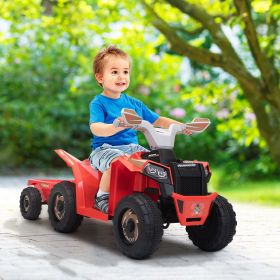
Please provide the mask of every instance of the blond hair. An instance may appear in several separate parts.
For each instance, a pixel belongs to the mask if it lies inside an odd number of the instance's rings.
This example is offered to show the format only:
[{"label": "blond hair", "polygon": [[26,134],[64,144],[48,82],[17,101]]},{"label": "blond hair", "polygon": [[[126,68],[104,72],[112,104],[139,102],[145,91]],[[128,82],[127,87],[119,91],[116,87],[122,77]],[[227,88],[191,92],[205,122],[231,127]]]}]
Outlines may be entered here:
[{"label": "blond hair", "polygon": [[[128,60],[129,62],[129,66],[131,69],[131,60],[128,54],[120,49],[113,45],[110,45],[106,47],[98,52],[95,57],[93,63],[93,71],[94,75],[98,73],[103,73],[104,67],[107,61],[108,57],[112,56],[112,55],[121,57]],[[98,84],[101,85],[102,87],[102,84]]]}]

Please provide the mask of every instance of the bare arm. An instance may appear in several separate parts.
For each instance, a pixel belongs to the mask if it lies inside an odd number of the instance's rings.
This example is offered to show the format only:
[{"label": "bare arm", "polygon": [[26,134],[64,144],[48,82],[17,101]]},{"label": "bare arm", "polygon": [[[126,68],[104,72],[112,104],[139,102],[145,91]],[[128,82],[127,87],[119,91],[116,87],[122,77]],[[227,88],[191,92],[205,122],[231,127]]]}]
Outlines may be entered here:
[{"label": "bare arm", "polygon": [[104,137],[111,136],[127,128],[121,127],[120,127],[115,128],[113,124],[107,124],[99,122],[96,123],[91,123],[90,126],[91,132],[95,135],[100,137]]},{"label": "bare arm", "polygon": [[155,126],[157,126],[163,128],[169,128],[169,127],[172,123],[183,124],[183,123],[177,121],[170,118],[160,116],[153,124]]},{"label": "bare arm", "polygon": [[[91,123],[90,126],[91,131],[94,135],[104,137],[111,136],[127,128],[122,127],[117,127],[117,128],[112,124],[107,124],[99,122],[95,123]],[[169,118],[163,117],[160,116],[153,124],[154,126],[158,126],[163,128],[167,128],[173,123],[183,124],[179,122]],[[121,116],[120,119],[122,120]]]},{"label": "bare arm", "polygon": [[[170,128],[168,127],[172,124],[184,124],[181,122],[179,122],[170,118],[160,116],[153,124],[154,126],[158,126],[162,128]],[[190,135],[192,135],[192,132],[190,130],[186,129],[185,130],[185,134]]]},{"label": "bare arm", "polygon": [[[123,127],[117,127],[117,128],[112,124],[107,124],[99,122],[97,123],[92,123],[90,124],[90,128],[92,132],[94,135],[104,137],[111,136],[127,128]],[[174,123],[180,124],[184,124],[170,118],[160,116],[153,124],[155,126],[163,128],[169,128],[170,125]],[[190,134],[192,133],[188,133],[186,134]],[[121,116],[120,119],[122,120]]]}]

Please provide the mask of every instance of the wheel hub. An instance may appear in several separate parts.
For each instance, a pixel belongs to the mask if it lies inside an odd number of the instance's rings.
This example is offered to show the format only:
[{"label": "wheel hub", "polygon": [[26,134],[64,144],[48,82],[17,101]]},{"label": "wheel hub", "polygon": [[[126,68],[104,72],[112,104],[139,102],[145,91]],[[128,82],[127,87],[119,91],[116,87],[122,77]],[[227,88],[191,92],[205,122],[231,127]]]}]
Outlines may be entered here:
[{"label": "wheel hub", "polygon": [[55,199],[54,209],[54,213],[57,219],[60,221],[64,218],[65,212],[65,203],[64,198],[61,194],[57,194],[56,198]]},{"label": "wheel hub", "polygon": [[25,194],[23,201],[23,207],[25,212],[27,212],[30,206],[30,201],[28,196],[26,195]]},{"label": "wheel hub", "polygon": [[126,240],[130,243],[134,243],[137,241],[139,233],[138,226],[139,223],[138,218],[134,212],[130,209],[127,209],[122,218],[121,224],[124,236]]}]

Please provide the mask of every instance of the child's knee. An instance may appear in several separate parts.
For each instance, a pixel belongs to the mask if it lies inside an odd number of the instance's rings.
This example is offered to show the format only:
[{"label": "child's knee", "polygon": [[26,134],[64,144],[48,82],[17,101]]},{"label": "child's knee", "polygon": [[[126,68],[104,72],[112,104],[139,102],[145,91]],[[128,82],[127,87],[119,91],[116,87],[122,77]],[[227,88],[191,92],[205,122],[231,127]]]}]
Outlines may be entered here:
[{"label": "child's knee", "polygon": [[113,161],[116,160],[117,160],[121,157],[125,155],[126,157],[127,156],[128,158],[129,155],[128,154],[124,154],[124,155],[120,155],[116,156],[117,157],[112,158],[110,162],[108,162],[108,164],[104,167],[105,171],[103,172],[110,171],[111,170]]},{"label": "child's knee", "polygon": [[99,151],[92,156],[90,161],[92,166],[96,169],[97,169],[103,173],[107,170],[111,168],[111,164],[113,160],[120,157],[120,156],[124,156],[126,154],[122,151],[117,149],[106,148],[108,149],[103,149],[100,151]]},{"label": "child's knee", "polygon": [[103,173],[111,168],[112,161],[117,158],[121,156],[119,155],[115,156],[113,156],[106,158],[102,160],[101,161],[99,166],[99,170]]}]

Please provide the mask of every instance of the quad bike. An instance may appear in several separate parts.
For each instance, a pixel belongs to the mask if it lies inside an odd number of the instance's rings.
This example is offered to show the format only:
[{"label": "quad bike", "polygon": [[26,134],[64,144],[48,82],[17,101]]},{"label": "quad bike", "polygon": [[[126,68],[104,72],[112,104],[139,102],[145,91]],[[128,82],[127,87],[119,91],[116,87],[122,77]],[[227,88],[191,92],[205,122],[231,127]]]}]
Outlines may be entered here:
[{"label": "quad bike", "polygon": [[56,231],[66,233],[75,231],[80,225],[84,217],[105,221],[113,220],[113,226],[116,243],[121,252],[129,257],[137,259],[144,259],[151,255],[158,248],[162,238],[163,232],[171,223],[178,223],[186,228],[189,237],[194,245],[205,251],[217,251],[222,249],[231,242],[236,231],[236,216],[231,204],[223,197],[214,192],[209,194],[207,187],[211,174],[209,164],[205,162],[177,159],[173,151],[175,136],[179,134],[185,134],[187,129],[193,133],[199,133],[203,131],[210,125],[210,120],[203,118],[196,118],[191,123],[183,124],[172,124],[168,129],[156,128],[148,122],[141,119],[133,109],[122,109],[123,123],[117,118],[113,125],[136,129],[144,134],[150,146],[151,152],[139,152],[114,159],[111,164],[111,172],[110,191],[108,215],[94,208],[94,197],[98,190],[101,172],[93,169],[87,159],[81,161],[61,149],[55,151],[73,171],[74,179],[68,180],[32,179],[28,180],[28,187],[23,190],[20,197],[20,208],[23,218],[35,221],[40,215],[42,204],[48,204],[48,213],[51,224]]}]

